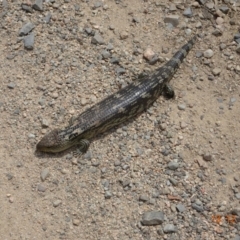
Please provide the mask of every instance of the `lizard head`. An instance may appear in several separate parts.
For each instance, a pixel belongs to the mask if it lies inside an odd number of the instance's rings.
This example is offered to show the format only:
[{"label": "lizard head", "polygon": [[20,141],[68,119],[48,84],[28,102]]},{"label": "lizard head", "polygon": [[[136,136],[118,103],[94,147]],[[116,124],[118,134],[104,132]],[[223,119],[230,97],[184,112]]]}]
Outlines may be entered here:
[{"label": "lizard head", "polygon": [[38,151],[46,152],[50,152],[54,153],[62,151],[66,149],[64,146],[63,141],[60,135],[59,134],[60,131],[57,129],[54,130],[44,136],[38,143],[36,147]]}]

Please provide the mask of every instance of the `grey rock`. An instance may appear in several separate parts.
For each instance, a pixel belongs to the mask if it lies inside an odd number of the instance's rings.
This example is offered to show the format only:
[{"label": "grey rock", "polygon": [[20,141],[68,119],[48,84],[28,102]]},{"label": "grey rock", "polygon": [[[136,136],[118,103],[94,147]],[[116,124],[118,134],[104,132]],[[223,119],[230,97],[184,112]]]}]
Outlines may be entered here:
[{"label": "grey rock", "polygon": [[120,61],[120,59],[118,57],[114,56],[113,56],[110,61],[110,63],[114,64],[118,64]]},{"label": "grey rock", "polygon": [[89,168],[89,172],[94,173],[98,172],[97,171],[97,168],[94,166]]},{"label": "grey rock", "polygon": [[203,53],[199,51],[197,51],[195,55],[198,59],[199,58],[203,56]]},{"label": "grey rock", "polygon": [[112,197],[112,193],[110,191],[106,191],[104,196],[106,200],[107,199],[110,199]]},{"label": "grey rock", "polygon": [[203,212],[204,210],[202,205],[199,205],[195,203],[192,203],[192,208],[199,212]]},{"label": "grey rock", "polygon": [[105,50],[104,49],[101,53],[101,54],[104,60],[105,59],[106,59],[110,57],[111,55],[109,51]]},{"label": "grey rock", "polygon": [[132,21],[138,23],[140,22],[140,19],[137,17],[133,17]]},{"label": "grey rock", "polygon": [[7,173],[6,175],[8,180],[12,180],[14,176],[10,173]]},{"label": "grey rock", "polygon": [[179,110],[185,110],[186,109],[186,105],[184,104],[179,104],[178,107]]},{"label": "grey rock", "polygon": [[238,33],[234,35],[234,40],[239,39],[240,37],[240,33]]},{"label": "grey rock", "polygon": [[203,157],[204,160],[207,161],[212,161],[213,160],[213,156],[210,154],[204,154]]},{"label": "grey rock", "polygon": [[169,7],[169,11],[171,11],[172,12],[177,10],[176,5],[172,3],[171,3]]},{"label": "grey rock", "polygon": [[32,8],[38,11],[43,11],[43,0],[36,0],[34,4],[33,3]]},{"label": "grey rock", "polygon": [[30,50],[34,49],[33,48],[34,42],[34,33],[30,33],[30,34],[24,37],[24,45],[25,49]]},{"label": "grey rock", "polygon": [[157,54],[153,54],[155,55],[149,60],[149,64],[152,65],[156,64],[158,61],[159,60],[159,56]]},{"label": "grey rock", "polygon": [[91,35],[93,30],[91,29],[93,28],[87,27],[86,26],[85,31],[88,35]]},{"label": "grey rock", "polygon": [[24,4],[23,2],[21,6],[23,10],[27,12],[32,13],[33,11],[32,7],[26,4]]},{"label": "grey rock", "polygon": [[176,27],[179,23],[179,16],[177,15],[168,15],[168,16],[164,18],[164,22],[166,23],[170,23],[173,27]]},{"label": "grey rock", "polygon": [[154,198],[158,198],[160,195],[160,193],[158,189],[154,189],[153,193],[152,194],[153,199]]},{"label": "grey rock", "polygon": [[119,160],[115,160],[114,165],[116,167],[121,165],[121,162]]},{"label": "grey rock", "polygon": [[104,179],[102,182],[102,184],[105,190],[108,189],[109,189],[110,183],[108,180]]},{"label": "grey rock", "polygon": [[240,193],[236,193],[238,194],[235,194],[235,197],[238,199],[240,199]]},{"label": "grey rock", "polygon": [[[125,188],[126,187],[130,185],[130,183],[131,183],[129,179],[126,179],[121,182],[123,187]],[[139,197],[139,199],[140,199],[140,198]]]},{"label": "grey rock", "polygon": [[47,180],[46,179],[49,175],[49,169],[48,168],[44,168],[46,169],[42,170],[41,175],[41,180],[43,181]]},{"label": "grey rock", "polygon": [[44,24],[45,23],[49,23],[52,17],[52,14],[51,13],[47,13],[47,14],[43,19]]},{"label": "grey rock", "polygon": [[42,99],[39,99],[38,103],[40,104],[38,105],[44,106],[46,101],[47,100],[40,98]]},{"label": "grey rock", "polygon": [[185,9],[183,13],[184,16],[191,18],[193,15],[192,9],[189,7]]},{"label": "grey rock", "polygon": [[179,212],[184,212],[186,209],[184,205],[180,203],[178,204],[177,204],[176,208],[178,211]]},{"label": "grey rock", "polygon": [[214,76],[213,75],[209,75],[208,78],[208,80],[213,81],[214,80]]},{"label": "grey rock", "polygon": [[164,233],[173,233],[177,231],[177,228],[172,224],[166,224],[163,228]]},{"label": "grey rock", "polygon": [[45,128],[49,127],[49,123],[48,120],[44,119],[42,119],[41,124],[43,128]]},{"label": "grey rock", "polygon": [[93,9],[96,9],[102,6],[104,4],[100,1],[98,1],[94,3]]},{"label": "grey rock", "polygon": [[240,53],[240,42],[237,46],[236,51],[238,53]]},{"label": "grey rock", "polygon": [[98,33],[96,33],[92,38],[91,43],[97,45],[97,44],[101,45],[104,44],[104,40],[100,34]]},{"label": "grey rock", "polygon": [[236,215],[239,217],[240,217],[240,208],[236,208],[232,210],[231,213],[231,214]]},{"label": "grey rock", "polygon": [[227,45],[223,43],[221,43],[220,46],[220,50],[222,50],[226,49]]},{"label": "grey rock", "polygon": [[240,240],[240,235],[236,235],[233,240]]},{"label": "grey rock", "polygon": [[150,212],[145,212],[143,215],[141,223],[146,226],[159,225],[163,223],[164,219],[164,213],[160,211],[148,211]]},{"label": "grey rock", "polygon": [[199,20],[196,24],[196,28],[202,28],[202,24]]},{"label": "grey rock", "polygon": [[185,31],[186,35],[191,35],[192,31],[190,28],[187,28]]},{"label": "grey rock", "polygon": [[33,139],[36,137],[34,134],[30,133],[29,132],[28,138]]},{"label": "grey rock", "polygon": [[202,205],[202,202],[198,199],[196,199],[195,202],[197,205]]},{"label": "grey rock", "polygon": [[212,50],[211,49],[207,49],[206,52],[205,50],[203,54],[205,58],[211,58],[214,54]]},{"label": "grey rock", "polygon": [[92,158],[92,152],[90,151],[88,151],[83,155],[83,159],[87,160],[91,160]]},{"label": "grey rock", "polygon": [[13,89],[15,88],[16,84],[12,82],[10,82],[7,86],[8,88]]},{"label": "grey rock", "polygon": [[235,42],[238,44],[240,44],[240,38],[236,38],[238,39],[235,39]]},{"label": "grey rock", "polygon": [[127,71],[123,68],[122,67],[118,67],[116,70],[116,72],[118,75],[123,74]]},{"label": "grey rock", "polygon": [[47,188],[45,188],[47,187],[41,184],[39,184],[37,188],[38,191],[41,192],[45,192]]},{"label": "grey rock", "polygon": [[12,53],[9,54],[5,57],[9,60],[10,60],[14,59],[17,55],[18,54]]},{"label": "grey rock", "polygon": [[175,161],[170,161],[172,162],[169,162],[167,166],[168,168],[168,169],[172,170],[176,170],[179,166],[179,163]]},{"label": "grey rock", "polygon": [[143,194],[139,196],[139,201],[146,202],[149,200],[148,196],[144,194]]},{"label": "grey rock", "polygon": [[220,29],[216,29],[211,33],[215,36],[222,36],[223,33],[222,32]]},{"label": "grey rock", "polygon": [[61,200],[55,200],[53,203],[54,208],[55,207],[57,207],[63,202]]},{"label": "grey rock", "polygon": [[23,26],[19,32],[19,36],[23,36],[26,35],[33,30],[35,26],[34,25],[33,23],[29,22]]},{"label": "grey rock", "polygon": [[221,68],[215,68],[211,70],[213,71],[212,72],[214,76],[220,75],[221,71]]},{"label": "grey rock", "polygon": [[174,178],[170,178],[169,180],[173,186],[177,186],[178,185],[178,181]]},{"label": "grey rock", "polygon": [[223,5],[218,8],[225,14],[227,14],[229,11],[229,9],[227,5]]},{"label": "grey rock", "polygon": [[108,43],[107,47],[106,45],[106,50],[110,51],[114,49],[113,45],[110,43]]}]

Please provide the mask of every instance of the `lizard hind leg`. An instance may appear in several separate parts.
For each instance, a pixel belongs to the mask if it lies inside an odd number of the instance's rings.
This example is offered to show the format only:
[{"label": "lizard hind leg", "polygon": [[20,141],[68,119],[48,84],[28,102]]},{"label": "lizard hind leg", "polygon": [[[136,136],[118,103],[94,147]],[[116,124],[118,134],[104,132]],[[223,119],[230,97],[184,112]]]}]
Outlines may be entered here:
[{"label": "lizard hind leg", "polygon": [[174,98],[175,94],[175,93],[172,87],[168,84],[167,83],[164,87],[163,91],[164,95],[168,98]]}]

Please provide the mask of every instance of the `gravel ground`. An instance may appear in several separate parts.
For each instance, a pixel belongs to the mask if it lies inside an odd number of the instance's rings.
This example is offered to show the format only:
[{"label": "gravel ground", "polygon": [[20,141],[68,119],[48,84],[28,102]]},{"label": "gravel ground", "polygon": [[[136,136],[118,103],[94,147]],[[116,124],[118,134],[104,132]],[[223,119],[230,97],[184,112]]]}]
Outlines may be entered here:
[{"label": "gravel ground", "polygon": [[[202,1],[179,0],[175,1],[110,0],[100,1],[75,0],[17,1],[1,0],[0,5],[1,30],[0,47],[1,84],[0,107],[0,177],[0,239],[87,239],[110,240],[161,239],[172,240],[187,239],[208,240],[217,239],[240,240],[240,148],[240,35],[239,31],[240,5],[239,0],[207,1],[206,6],[214,15],[201,6]],[[140,73],[152,71],[172,57],[173,53],[196,33],[200,34],[199,39],[171,81],[177,97],[169,100],[162,97],[147,111],[135,119],[96,138],[92,143],[88,152],[81,158],[73,156],[72,150],[57,154],[35,153],[36,142],[52,129],[66,126],[70,118],[77,115],[100,100],[135,80]],[[153,53],[153,59],[145,60],[148,51]]]}]

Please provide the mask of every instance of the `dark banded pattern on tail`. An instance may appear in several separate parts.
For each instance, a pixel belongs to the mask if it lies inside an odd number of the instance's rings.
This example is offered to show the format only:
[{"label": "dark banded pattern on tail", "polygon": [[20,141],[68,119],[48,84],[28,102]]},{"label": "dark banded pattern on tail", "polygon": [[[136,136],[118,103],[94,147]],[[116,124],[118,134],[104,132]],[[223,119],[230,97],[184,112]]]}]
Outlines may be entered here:
[{"label": "dark banded pattern on tail", "polygon": [[177,51],[174,55],[170,60],[170,61],[166,63],[166,66],[169,66],[173,68],[178,68],[179,66],[182,62],[190,50],[191,50],[197,39],[197,36],[195,36],[189,41],[188,42],[188,43],[183,46],[182,47],[179,51]]},{"label": "dark banded pattern on tail", "polygon": [[46,152],[59,152],[69,148],[74,145],[79,145],[79,151],[84,152],[87,150],[90,140],[97,135],[106,131],[139,114],[148,108],[160,95],[163,91],[170,93],[171,97],[175,94],[168,85],[169,82],[181,63],[193,46],[196,41],[197,37],[195,36],[178,51],[174,54],[173,58],[170,60],[163,66],[159,68],[151,74],[130,84],[116,93],[113,94],[88,109],[75,118],[71,125],[63,129],[54,130],[43,137],[41,141],[37,145],[37,149]]},{"label": "dark banded pattern on tail", "polygon": [[182,46],[180,50],[177,51],[174,55],[164,66],[157,70],[157,74],[160,81],[162,81],[163,80],[166,85],[171,79],[176,71],[179,67],[183,61],[184,59],[192,48],[194,44],[197,40],[197,36],[195,36],[190,40],[186,43],[186,44]]}]

